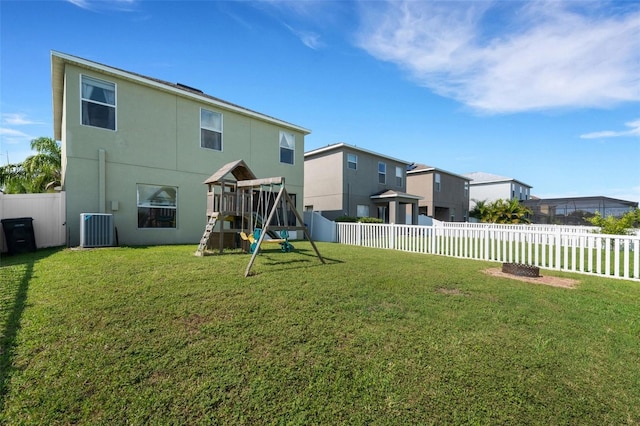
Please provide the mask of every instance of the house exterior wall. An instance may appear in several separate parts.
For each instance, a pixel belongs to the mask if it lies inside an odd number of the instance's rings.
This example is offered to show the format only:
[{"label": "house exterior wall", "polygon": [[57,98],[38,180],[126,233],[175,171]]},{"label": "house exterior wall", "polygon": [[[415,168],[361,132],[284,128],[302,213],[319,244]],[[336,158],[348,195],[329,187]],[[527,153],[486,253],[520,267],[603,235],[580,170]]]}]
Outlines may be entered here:
[{"label": "house exterior wall", "polygon": [[[323,216],[332,220],[340,216],[357,216],[359,204],[369,206],[369,217],[378,217],[377,206],[371,199],[372,195],[388,190],[400,192],[406,192],[406,168],[408,164],[386,157],[344,146],[333,150],[329,150],[312,155],[308,155],[305,159],[305,193],[304,206],[313,206],[313,211],[321,211]],[[386,163],[386,184],[379,183],[378,168],[379,162]],[[348,154],[357,155],[357,166],[355,170],[348,167]],[[402,184],[396,185],[396,167],[400,167],[402,174]]]},{"label": "house exterior wall", "polygon": [[343,186],[343,174],[344,170],[342,158],[344,154],[340,151],[332,151],[314,157],[313,159],[305,159],[304,164],[304,186],[305,184],[304,201],[305,209],[310,208],[314,211],[318,211],[330,220],[346,214],[344,207]]},{"label": "house exterior wall", "polygon": [[470,185],[470,197],[472,201],[471,209],[475,205],[475,201],[481,201],[485,200],[491,202],[500,199],[509,200],[513,198],[521,200],[526,200],[530,198],[530,187],[523,185],[516,181],[504,181],[502,182],[494,182],[474,184]]},{"label": "house exterior wall", "polygon": [[[297,210],[302,211],[304,168],[304,132],[296,126],[286,127],[192,97],[135,81],[116,75],[67,63],[64,72],[63,107],[62,120],[63,186],[67,194],[67,224],[71,245],[79,244],[80,213],[93,212],[113,213],[120,243],[133,245],[160,244],[197,243],[202,235],[206,221],[206,208],[207,186],[201,183],[223,164],[242,158],[258,177],[285,176],[288,193],[296,194]],[[82,74],[116,84],[116,131],[81,125],[80,79]],[[138,228],[137,184],[177,187],[176,228]],[[200,147],[200,107],[221,113],[223,117],[223,147],[221,152]],[[279,134],[281,130],[295,134],[294,165],[280,163]]]},{"label": "house exterior wall", "polygon": [[407,181],[407,191],[413,194],[419,195],[423,197],[418,203],[421,212],[433,218],[434,210],[434,173],[430,171],[427,172],[415,173],[408,174]]},{"label": "house exterior wall", "polygon": [[[465,182],[469,181],[462,178],[438,169],[423,170],[407,174],[407,192],[421,196],[423,199],[418,201],[421,212],[426,209],[426,215],[442,221],[452,222],[450,221],[461,222],[468,220],[469,202],[469,193],[465,189]],[[435,177],[436,172],[440,175],[440,190],[436,192]]]}]

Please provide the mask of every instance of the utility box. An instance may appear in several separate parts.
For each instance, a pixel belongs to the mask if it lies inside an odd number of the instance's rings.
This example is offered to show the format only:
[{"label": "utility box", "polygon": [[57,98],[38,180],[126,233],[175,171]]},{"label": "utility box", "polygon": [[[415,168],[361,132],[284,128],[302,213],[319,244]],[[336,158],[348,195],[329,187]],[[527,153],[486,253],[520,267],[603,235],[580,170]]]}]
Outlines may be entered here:
[{"label": "utility box", "polygon": [[1,221],[5,237],[8,252],[10,255],[22,253],[33,252],[37,249],[33,227],[33,219],[29,217],[24,217],[22,218],[16,218],[2,219]]}]

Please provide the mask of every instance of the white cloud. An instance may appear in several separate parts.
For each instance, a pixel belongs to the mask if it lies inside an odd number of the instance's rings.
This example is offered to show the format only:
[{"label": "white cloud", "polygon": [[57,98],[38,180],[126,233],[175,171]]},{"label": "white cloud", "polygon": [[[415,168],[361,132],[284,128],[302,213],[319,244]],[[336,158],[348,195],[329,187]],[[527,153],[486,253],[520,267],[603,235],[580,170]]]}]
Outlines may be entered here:
[{"label": "white cloud", "polygon": [[38,124],[38,125],[42,124],[46,124],[46,123],[35,121],[28,118],[25,114],[19,113],[3,113],[0,117],[0,122],[4,125],[14,126],[33,125]]},{"label": "white cloud", "polygon": [[626,130],[621,130],[613,131],[609,130],[593,132],[580,135],[580,138],[585,139],[591,139],[610,138],[615,137],[636,136],[640,136],[640,119],[633,121],[624,124],[630,129]]},{"label": "white cloud", "polygon": [[26,138],[30,136],[25,133],[14,129],[12,129],[8,128],[0,127],[0,135],[5,137],[14,138]]},{"label": "white cloud", "polygon": [[70,3],[76,6],[86,10],[92,11],[107,10],[126,11],[130,11],[134,10],[134,6],[140,0],[66,0]]},{"label": "white cloud", "polygon": [[314,50],[324,47],[324,43],[320,39],[320,35],[314,32],[310,31],[297,30],[290,26],[285,24],[285,25],[295,36],[299,38],[302,43],[306,46]]},{"label": "white cloud", "polygon": [[605,15],[605,6],[600,10],[597,3],[567,2],[445,2],[389,1],[381,7],[362,7],[363,24],[358,36],[358,44],[376,58],[394,63],[407,70],[416,81],[438,94],[455,99],[474,109],[489,113],[509,113],[534,110],[585,107],[605,107],[628,101],[640,101],[640,12],[637,7],[625,14]]}]

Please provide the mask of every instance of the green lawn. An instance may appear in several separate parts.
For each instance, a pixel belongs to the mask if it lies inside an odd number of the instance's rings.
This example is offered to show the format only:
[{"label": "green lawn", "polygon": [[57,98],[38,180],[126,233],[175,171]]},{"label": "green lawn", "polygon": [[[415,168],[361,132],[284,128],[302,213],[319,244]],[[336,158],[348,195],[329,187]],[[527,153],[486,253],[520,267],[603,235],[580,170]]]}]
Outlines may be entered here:
[{"label": "green lawn", "polygon": [[640,283],[542,270],[542,274],[572,277],[581,281],[576,289],[557,288],[488,276],[481,271],[499,264],[435,256],[321,243],[317,245],[328,263],[322,265],[307,242],[295,242],[296,252],[265,251],[257,257],[250,278],[243,277],[250,255],[236,254],[194,257],[195,246],[174,246],[80,250],[45,249],[32,254],[1,258],[0,276],[0,424],[321,424],[613,424],[639,424],[640,416]]}]

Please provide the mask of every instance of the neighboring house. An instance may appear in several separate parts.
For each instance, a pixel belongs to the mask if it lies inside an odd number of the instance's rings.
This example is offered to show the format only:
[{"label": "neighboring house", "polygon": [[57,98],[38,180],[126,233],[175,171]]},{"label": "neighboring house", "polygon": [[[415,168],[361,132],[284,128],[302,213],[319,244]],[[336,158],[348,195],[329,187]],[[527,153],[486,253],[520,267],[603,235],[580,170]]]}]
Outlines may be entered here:
[{"label": "neighboring house", "polygon": [[417,224],[419,196],[406,194],[406,170],[408,162],[390,157],[343,143],[338,143],[304,153],[305,185],[304,202],[305,210],[319,212],[328,219],[333,220],[340,216],[371,217],[382,219],[386,223],[404,224],[408,223]]},{"label": "neighboring house", "polygon": [[411,164],[407,173],[407,191],[422,197],[419,203],[419,213],[441,221],[452,222],[464,222],[468,221],[469,205],[469,179],[465,177],[440,169],[422,164]]},{"label": "neighboring house", "polygon": [[171,83],[133,73],[62,53],[51,52],[54,135],[62,144],[62,183],[66,196],[66,222],[70,245],[79,245],[80,213],[112,213],[119,243],[135,245],[187,243],[197,243],[202,235],[207,219],[206,212],[207,186],[202,182],[223,165],[235,160],[244,160],[258,177],[284,176],[289,193],[298,195],[297,208],[302,211],[304,168],[304,137],[311,132],[301,127],[224,101],[184,85]]},{"label": "neighboring house", "polygon": [[470,209],[474,208],[477,201],[484,201],[491,202],[500,199],[506,200],[517,199],[521,201],[528,200],[530,197],[531,186],[513,178],[501,176],[483,172],[464,173],[462,176],[470,180]]},{"label": "neighboring house", "polygon": [[531,223],[542,224],[583,225],[591,226],[591,223],[584,219],[593,216],[597,211],[604,217],[610,216],[619,217],[639,206],[637,202],[616,199],[602,196],[592,196],[590,197],[570,197],[564,198],[542,199],[534,197],[521,203],[532,211]]}]

